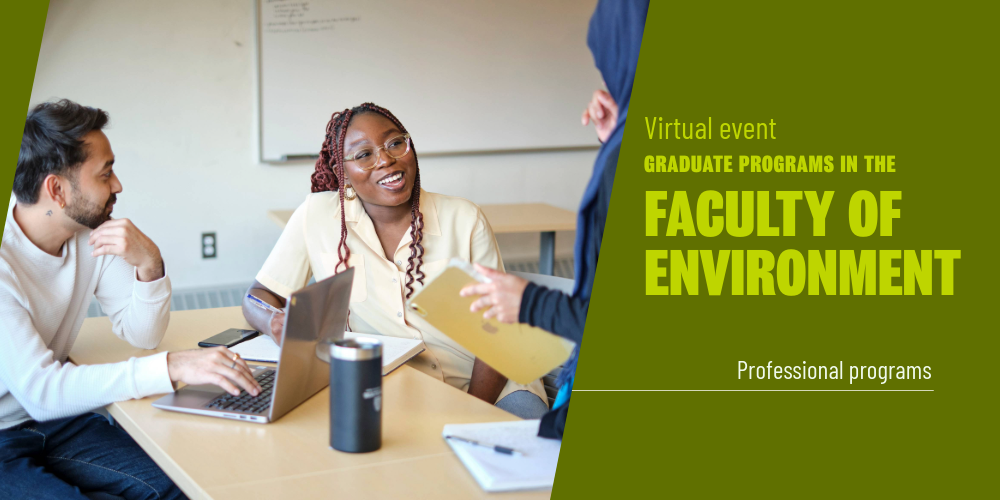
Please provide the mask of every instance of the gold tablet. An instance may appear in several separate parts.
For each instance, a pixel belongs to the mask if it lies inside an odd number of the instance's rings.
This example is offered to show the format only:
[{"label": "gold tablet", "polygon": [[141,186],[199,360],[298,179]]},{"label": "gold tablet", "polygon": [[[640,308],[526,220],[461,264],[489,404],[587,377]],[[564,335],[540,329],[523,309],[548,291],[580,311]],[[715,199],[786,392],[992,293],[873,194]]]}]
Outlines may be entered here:
[{"label": "gold tablet", "polygon": [[529,384],[565,362],[571,353],[575,343],[535,327],[524,324],[508,324],[500,323],[494,319],[483,320],[483,311],[474,313],[469,311],[471,305],[478,297],[461,297],[458,292],[467,285],[486,280],[466,262],[458,259],[452,259],[447,268],[419,291],[407,302],[407,306],[429,324],[458,343],[505,376],[520,384]]}]

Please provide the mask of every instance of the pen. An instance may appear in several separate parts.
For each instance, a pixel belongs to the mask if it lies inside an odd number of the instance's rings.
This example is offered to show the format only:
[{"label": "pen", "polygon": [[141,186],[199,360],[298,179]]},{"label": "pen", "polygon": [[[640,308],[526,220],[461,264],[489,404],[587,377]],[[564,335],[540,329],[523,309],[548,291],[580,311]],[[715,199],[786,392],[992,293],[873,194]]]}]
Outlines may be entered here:
[{"label": "pen", "polygon": [[511,448],[498,445],[491,445],[453,435],[449,435],[444,438],[463,442],[475,446],[493,449],[495,452],[515,456],[522,456],[524,454]]},{"label": "pen", "polygon": [[284,313],[284,311],[275,307],[248,293],[247,297],[253,305],[270,312],[277,313]]}]

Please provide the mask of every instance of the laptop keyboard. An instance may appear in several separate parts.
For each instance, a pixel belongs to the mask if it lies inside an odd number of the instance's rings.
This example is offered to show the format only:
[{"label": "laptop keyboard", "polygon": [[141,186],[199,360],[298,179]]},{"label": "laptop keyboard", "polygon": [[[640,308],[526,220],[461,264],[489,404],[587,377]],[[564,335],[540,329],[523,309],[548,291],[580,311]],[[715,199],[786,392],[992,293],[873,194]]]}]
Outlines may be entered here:
[{"label": "laptop keyboard", "polygon": [[257,414],[266,412],[269,408],[271,404],[271,398],[276,372],[274,369],[267,369],[259,375],[255,377],[262,388],[261,392],[257,397],[252,396],[244,390],[237,396],[226,393],[218,397],[207,404],[206,408]]}]

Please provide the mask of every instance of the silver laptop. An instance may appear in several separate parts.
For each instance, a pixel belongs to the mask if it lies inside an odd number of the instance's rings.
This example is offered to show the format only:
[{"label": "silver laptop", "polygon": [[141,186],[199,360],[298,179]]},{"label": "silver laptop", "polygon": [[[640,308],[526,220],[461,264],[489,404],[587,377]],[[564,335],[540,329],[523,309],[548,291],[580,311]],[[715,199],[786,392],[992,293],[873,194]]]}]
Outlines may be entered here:
[{"label": "silver laptop", "polygon": [[249,364],[254,376],[264,389],[256,398],[244,391],[238,396],[234,396],[215,385],[187,386],[154,402],[154,407],[166,410],[261,423],[273,422],[293,409],[329,385],[329,365],[316,355],[328,360],[327,343],[343,338],[346,327],[354,270],[350,267],[346,271],[302,289],[291,296],[288,303],[278,367]]}]

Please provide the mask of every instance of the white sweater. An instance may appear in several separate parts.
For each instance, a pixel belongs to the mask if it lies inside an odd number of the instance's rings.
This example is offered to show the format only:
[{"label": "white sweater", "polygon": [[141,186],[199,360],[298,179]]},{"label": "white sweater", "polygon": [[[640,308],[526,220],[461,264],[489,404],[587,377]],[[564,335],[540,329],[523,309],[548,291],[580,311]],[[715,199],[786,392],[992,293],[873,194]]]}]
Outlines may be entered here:
[{"label": "white sweater", "polygon": [[138,281],[135,268],[115,256],[92,257],[88,231],[81,231],[65,243],[58,257],[45,253],[27,238],[13,217],[11,209],[7,216],[0,248],[0,430],[28,420],[44,421],[77,415],[119,401],[174,391],[169,378],[165,353],[109,364],[76,366],[67,359],[94,295],[111,318],[114,333],[134,346],[150,349],[158,345],[168,325],[171,289],[168,277],[147,283]]}]

